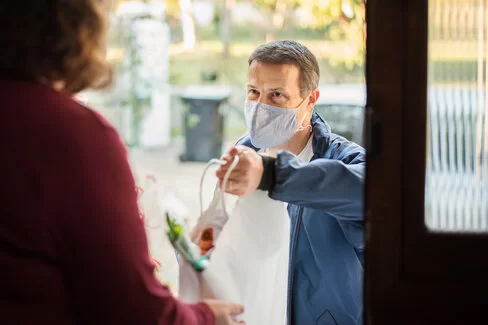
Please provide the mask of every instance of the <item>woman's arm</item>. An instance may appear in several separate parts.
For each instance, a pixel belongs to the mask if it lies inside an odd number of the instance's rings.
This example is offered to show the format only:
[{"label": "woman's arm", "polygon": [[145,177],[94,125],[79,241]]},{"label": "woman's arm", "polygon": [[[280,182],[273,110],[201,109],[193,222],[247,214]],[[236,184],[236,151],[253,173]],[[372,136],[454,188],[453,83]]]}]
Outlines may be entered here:
[{"label": "woman's arm", "polygon": [[164,324],[173,325],[214,324],[214,315],[206,304],[187,305],[174,298],[168,288],[160,284],[155,275],[155,267],[150,259],[145,231],[139,215],[134,181],[127,159],[125,149],[115,131],[98,115],[87,110],[94,117],[75,124],[60,138],[54,140],[62,149],[53,156],[53,166],[44,183],[44,200],[46,217],[54,219],[53,235],[56,239],[59,255],[62,262],[61,268],[76,311],[84,323],[125,324]]}]

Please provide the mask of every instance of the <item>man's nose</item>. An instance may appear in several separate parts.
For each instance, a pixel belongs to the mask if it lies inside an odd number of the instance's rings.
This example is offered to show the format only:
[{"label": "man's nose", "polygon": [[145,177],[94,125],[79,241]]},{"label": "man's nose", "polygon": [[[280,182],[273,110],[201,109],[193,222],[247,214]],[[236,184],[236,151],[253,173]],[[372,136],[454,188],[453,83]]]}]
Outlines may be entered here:
[{"label": "man's nose", "polygon": [[263,104],[270,105],[271,105],[270,101],[267,98],[267,97],[261,94],[256,101]]}]

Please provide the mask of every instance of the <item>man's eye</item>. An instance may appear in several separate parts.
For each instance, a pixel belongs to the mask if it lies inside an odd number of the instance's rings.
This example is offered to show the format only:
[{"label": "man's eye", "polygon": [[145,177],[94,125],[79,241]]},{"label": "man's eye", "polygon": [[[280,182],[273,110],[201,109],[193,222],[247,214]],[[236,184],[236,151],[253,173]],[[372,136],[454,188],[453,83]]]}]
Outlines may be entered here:
[{"label": "man's eye", "polygon": [[283,97],[283,94],[279,92],[274,92],[273,95],[275,97],[279,97],[277,98]]}]

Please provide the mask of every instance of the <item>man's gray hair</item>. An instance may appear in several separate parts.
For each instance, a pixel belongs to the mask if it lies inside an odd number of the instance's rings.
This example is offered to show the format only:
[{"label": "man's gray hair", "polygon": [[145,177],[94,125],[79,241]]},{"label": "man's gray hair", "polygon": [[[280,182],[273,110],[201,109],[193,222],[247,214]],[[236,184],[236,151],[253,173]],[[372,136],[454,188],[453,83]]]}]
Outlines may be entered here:
[{"label": "man's gray hair", "polygon": [[271,64],[292,64],[298,67],[300,71],[298,82],[302,98],[308,95],[308,93],[317,88],[319,83],[320,73],[319,66],[316,57],[311,53],[309,49],[298,42],[289,40],[283,40],[279,41],[274,41],[261,45],[249,56],[248,61],[249,66],[254,61]]}]

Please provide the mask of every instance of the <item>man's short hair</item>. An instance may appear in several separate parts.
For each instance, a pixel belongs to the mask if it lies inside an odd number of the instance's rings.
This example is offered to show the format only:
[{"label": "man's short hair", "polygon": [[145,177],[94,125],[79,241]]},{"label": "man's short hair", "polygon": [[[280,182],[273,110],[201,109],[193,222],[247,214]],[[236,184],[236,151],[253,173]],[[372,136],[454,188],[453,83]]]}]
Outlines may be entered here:
[{"label": "man's short hair", "polygon": [[319,65],[315,56],[311,53],[309,49],[296,41],[286,40],[282,40],[280,41],[274,41],[261,45],[249,56],[248,61],[249,66],[254,61],[270,64],[292,64],[298,67],[300,72],[298,81],[301,95],[304,98],[310,92],[318,87],[320,75]]}]

